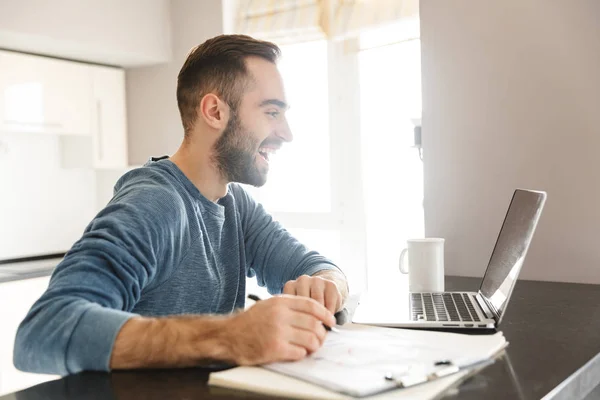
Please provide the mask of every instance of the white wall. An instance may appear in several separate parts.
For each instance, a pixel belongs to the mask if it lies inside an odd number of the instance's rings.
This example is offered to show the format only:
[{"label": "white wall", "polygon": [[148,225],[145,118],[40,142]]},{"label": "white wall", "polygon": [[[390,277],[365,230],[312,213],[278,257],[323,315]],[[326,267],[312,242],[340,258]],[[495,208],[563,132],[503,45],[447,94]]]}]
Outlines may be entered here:
[{"label": "white wall", "polygon": [[127,69],[127,98],[129,146],[129,159],[131,164],[142,164],[152,156],[171,155],[176,151],[183,137],[183,131],[177,106],[176,97],[177,76],[191,48],[214,36],[223,33],[223,9],[221,0],[171,0],[171,16],[173,57],[169,63],[157,66]]},{"label": "white wall", "polygon": [[514,0],[492,1],[452,0],[420,0],[423,88],[423,127],[426,235],[446,237],[446,269],[449,274],[482,276],[513,190],[517,187],[547,190],[548,200],[521,277],[535,279],[600,283],[600,247],[598,241],[600,226],[600,25],[600,2],[593,0]]},{"label": "white wall", "polygon": [[4,48],[94,62],[124,66],[150,65],[169,61],[171,54],[169,0],[52,0],[0,0],[0,47]]},{"label": "white wall", "polygon": [[0,134],[0,259],[12,258],[67,251],[79,237],[96,212],[96,183],[94,170],[82,169],[62,169],[61,164],[58,135],[26,134]]}]

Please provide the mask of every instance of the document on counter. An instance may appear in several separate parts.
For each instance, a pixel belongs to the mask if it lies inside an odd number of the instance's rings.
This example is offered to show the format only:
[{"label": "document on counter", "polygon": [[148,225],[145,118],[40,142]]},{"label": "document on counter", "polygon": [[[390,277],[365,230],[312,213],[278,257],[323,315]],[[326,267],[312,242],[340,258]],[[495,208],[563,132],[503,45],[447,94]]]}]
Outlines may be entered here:
[{"label": "document on counter", "polygon": [[[428,331],[374,327],[362,325],[351,324],[339,327],[339,332],[329,332],[323,346],[316,352],[300,361],[268,364],[262,367],[242,367],[211,374],[208,385],[223,386],[269,394],[299,398],[333,398],[364,397],[401,388],[393,393],[395,399],[403,391],[410,398],[431,398],[462,378],[471,371],[490,362],[507,344],[501,332],[480,336]],[[282,382],[282,378],[289,378]]]}]

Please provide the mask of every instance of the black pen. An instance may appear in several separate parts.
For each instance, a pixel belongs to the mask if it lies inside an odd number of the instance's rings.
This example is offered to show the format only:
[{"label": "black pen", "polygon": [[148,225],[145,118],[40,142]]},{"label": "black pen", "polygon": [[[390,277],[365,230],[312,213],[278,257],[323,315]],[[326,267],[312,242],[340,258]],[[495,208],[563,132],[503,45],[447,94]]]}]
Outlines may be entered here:
[{"label": "black pen", "polygon": [[[322,323],[326,331],[332,331],[338,333],[339,333],[339,330],[337,328],[328,326],[327,324],[323,323]],[[261,298],[256,295],[252,294],[248,294],[248,298],[256,302],[261,301]]]}]

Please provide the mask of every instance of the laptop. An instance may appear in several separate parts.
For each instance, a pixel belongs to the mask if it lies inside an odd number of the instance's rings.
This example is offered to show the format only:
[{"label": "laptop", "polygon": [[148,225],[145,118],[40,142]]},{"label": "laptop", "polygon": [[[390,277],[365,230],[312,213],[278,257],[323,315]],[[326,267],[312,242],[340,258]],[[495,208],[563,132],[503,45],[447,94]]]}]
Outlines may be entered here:
[{"label": "laptop", "polygon": [[500,323],[503,317],[533,236],[546,199],[546,192],[517,189],[514,193],[478,292],[411,293],[397,297],[392,308],[389,299],[381,299],[375,300],[368,298],[361,300],[352,319],[354,323],[391,327],[410,328],[445,329],[495,329]]}]

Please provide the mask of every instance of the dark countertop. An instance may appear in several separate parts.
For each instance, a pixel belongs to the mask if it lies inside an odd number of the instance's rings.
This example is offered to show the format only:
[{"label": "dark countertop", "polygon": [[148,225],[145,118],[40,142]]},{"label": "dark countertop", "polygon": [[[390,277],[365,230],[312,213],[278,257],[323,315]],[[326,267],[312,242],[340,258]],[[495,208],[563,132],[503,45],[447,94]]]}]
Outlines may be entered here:
[{"label": "dark countertop", "polygon": [[8,282],[47,276],[51,275],[54,269],[62,260],[62,256],[55,256],[57,257],[39,258],[31,257],[33,259],[8,262],[0,262],[0,284]]},{"label": "dark countertop", "polygon": [[[447,391],[441,398],[446,399],[521,399],[532,400],[544,397],[556,399],[583,399],[600,381],[600,285],[592,285],[529,281],[521,280],[517,284],[503,321],[500,327],[510,344],[504,356],[478,374]],[[136,371],[105,373],[83,373],[44,383],[28,389],[1,397],[0,400],[67,399],[127,399],[132,398],[161,399],[230,398],[261,399],[265,396],[206,386],[209,370],[197,369]],[[481,279],[454,277],[447,277],[446,290],[476,290]]]},{"label": "dark countertop", "polygon": [[[487,368],[469,381],[463,383],[458,399],[538,399],[550,393],[548,398],[565,399],[577,399],[585,397],[600,381],[600,285],[529,281],[521,280],[517,283],[500,328],[509,343],[505,357]],[[475,290],[480,279],[451,277],[445,281],[447,290]],[[454,398],[448,394],[444,399]]]}]

